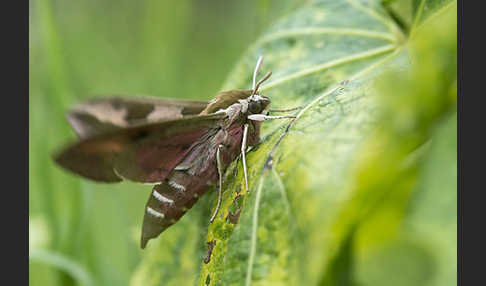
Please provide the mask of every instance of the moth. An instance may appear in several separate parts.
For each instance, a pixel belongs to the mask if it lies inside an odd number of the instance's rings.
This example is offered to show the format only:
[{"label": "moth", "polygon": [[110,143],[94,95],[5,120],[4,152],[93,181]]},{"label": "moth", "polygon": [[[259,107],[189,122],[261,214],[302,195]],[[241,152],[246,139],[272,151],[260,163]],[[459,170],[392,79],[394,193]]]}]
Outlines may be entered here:
[{"label": "moth", "polygon": [[262,83],[270,77],[271,71],[256,83],[256,78],[263,59],[259,57],[254,71],[252,88],[248,90],[232,90],[219,93],[216,98],[208,102],[142,97],[135,98],[119,97],[94,99],[74,106],[67,114],[68,121],[81,140],[54,154],[54,159],[60,166],[85,178],[99,182],[112,183],[127,180],[154,185],[144,211],[141,239],[141,249],[145,248],[149,240],[158,236],[166,229],[178,221],[214,184],[219,183],[217,205],[210,221],[215,219],[221,204],[222,178],[227,167],[241,155],[243,166],[246,190],[248,190],[248,180],[245,154],[249,146],[253,146],[259,143],[261,122],[268,119],[293,118],[293,116],[269,116],[269,107],[271,100],[257,92]]}]

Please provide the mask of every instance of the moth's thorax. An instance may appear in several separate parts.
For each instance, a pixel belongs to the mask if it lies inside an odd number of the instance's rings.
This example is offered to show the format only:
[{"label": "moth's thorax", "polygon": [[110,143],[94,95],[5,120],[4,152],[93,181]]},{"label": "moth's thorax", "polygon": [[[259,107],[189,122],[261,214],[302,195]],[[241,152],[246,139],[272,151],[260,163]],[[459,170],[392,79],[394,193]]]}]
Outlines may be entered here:
[{"label": "moth's thorax", "polygon": [[253,90],[231,90],[229,91],[221,92],[212,100],[204,110],[200,113],[201,115],[214,113],[219,112],[226,110],[235,104],[239,104],[244,105],[243,113],[256,114],[261,114],[270,103],[270,99],[266,97],[259,94],[253,94]]},{"label": "moth's thorax", "polygon": [[270,99],[258,94],[256,94],[244,99],[240,99],[236,102],[225,109],[220,109],[215,113],[225,113],[227,116],[223,119],[221,124],[224,129],[228,129],[232,126],[237,125],[242,126],[246,123],[252,123],[252,121],[248,120],[248,116],[254,114],[266,114],[267,112],[266,108],[270,105]]},{"label": "moth's thorax", "polygon": [[[194,143],[190,151],[174,170],[184,171],[193,176],[207,175],[209,180],[214,182],[217,173],[216,168],[216,153],[219,145],[223,146],[221,152],[223,164],[225,169],[240,153],[240,149],[244,124],[249,124],[247,143],[249,147],[259,143],[259,135],[261,122],[249,120],[247,115],[266,113],[266,109],[270,103],[269,99],[261,95],[255,94],[244,99],[240,99],[225,109],[222,109],[216,112],[222,112],[226,114],[225,118],[221,120],[219,126],[211,130]],[[212,170],[208,174],[208,169]]]}]

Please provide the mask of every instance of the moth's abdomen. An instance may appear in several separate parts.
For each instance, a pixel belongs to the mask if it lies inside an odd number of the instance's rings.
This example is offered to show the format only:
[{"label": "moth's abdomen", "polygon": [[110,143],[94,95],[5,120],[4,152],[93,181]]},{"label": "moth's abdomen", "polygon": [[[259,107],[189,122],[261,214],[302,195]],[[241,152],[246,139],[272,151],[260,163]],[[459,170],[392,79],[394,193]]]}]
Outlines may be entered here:
[{"label": "moth's abdomen", "polygon": [[214,172],[207,172],[199,176],[194,176],[182,171],[174,171],[168,179],[155,186],[146,205],[142,230],[141,247],[144,248],[149,240],[156,237],[166,229],[175,223],[197,202],[198,198],[204,194],[209,188],[209,183],[214,183]]},{"label": "moth's abdomen", "polygon": [[205,194],[211,185],[216,183],[218,178],[218,173],[216,159],[216,151],[220,145],[223,146],[220,153],[224,170],[238,156],[240,148],[242,136],[242,131],[241,124],[227,130],[221,130],[210,138],[206,142],[196,145],[179,165],[170,174],[167,179],[154,187],[146,205],[142,230],[141,247],[144,248],[149,240],[156,237],[166,229],[175,223],[197,202],[198,198]]}]

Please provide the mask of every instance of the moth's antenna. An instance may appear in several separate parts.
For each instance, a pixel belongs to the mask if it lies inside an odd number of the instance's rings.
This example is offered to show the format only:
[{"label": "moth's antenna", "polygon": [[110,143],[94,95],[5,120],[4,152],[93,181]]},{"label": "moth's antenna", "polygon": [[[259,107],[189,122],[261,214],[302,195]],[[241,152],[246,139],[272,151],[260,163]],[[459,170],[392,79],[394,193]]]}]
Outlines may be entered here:
[{"label": "moth's antenna", "polygon": [[261,66],[263,60],[263,56],[260,56],[257,61],[257,62],[254,72],[253,76],[253,80],[252,89],[255,90],[256,84],[256,78],[259,70]]},{"label": "moth's antenna", "polygon": [[272,72],[271,71],[269,72],[258,82],[253,90],[253,91],[252,95],[256,93],[261,84],[265,81],[271,76]]}]

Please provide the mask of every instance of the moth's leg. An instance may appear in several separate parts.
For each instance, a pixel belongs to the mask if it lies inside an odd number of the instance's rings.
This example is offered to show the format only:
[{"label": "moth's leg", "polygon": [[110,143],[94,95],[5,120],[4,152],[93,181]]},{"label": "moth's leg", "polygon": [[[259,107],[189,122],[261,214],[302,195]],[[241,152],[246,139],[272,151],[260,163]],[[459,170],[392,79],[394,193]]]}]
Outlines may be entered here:
[{"label": "moth's leg", "polygon": [[242,160],[243,164],[244,177],[245,181],[245,185],[247,193],[249,192],[248,183],[247,171],[246,162],[246,155],[247,144],[248,128],[249,126],[247,122],[245,125],[244,123],[243,135],[241,147]]},{"label": "moth's leg", "polygon": [[216,217],[218,213],[219,209],[221,205],[222,197],[222,187],[223,169],[222,164],[220,151],[223,146],[223,145],[220,144],[218,147],[216,155],[217,157],[217,165],[219,180],[218,196],[218,200],[216,208],[210,220],[210,223],[212,223]]},{"label": "moth's leg", "polygon": [[269,112],[272,113],[282,113],[295,111],[304,108],[301,106],[298,107],[286,109],[270,109]]},{"label": "moth's leg", "polygon": [[292,118],[296,118],[296,116],[289,116],[291,115],[285,116],[273,116],[261,114],[253,114],[248,116],[248,119],[256,121],[263,121],[269,119],[277,119]]}]

